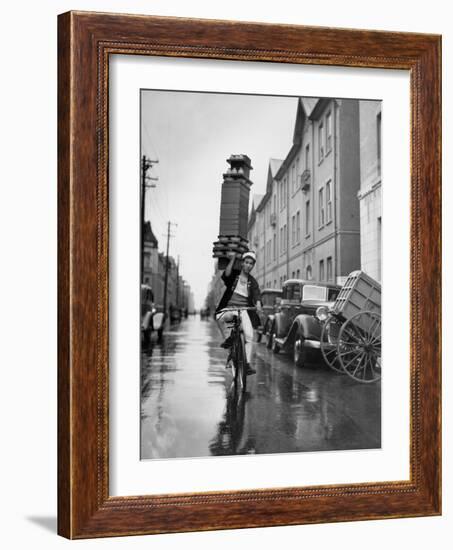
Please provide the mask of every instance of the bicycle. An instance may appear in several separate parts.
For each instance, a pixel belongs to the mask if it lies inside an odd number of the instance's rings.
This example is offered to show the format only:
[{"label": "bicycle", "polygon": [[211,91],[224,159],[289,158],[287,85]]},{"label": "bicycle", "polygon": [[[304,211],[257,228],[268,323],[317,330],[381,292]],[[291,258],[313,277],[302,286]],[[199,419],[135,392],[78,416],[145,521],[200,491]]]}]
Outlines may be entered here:
[{"label": "bicycle", "polygon": [[240,384],[242,392],[246,392],[247,380],[247,364],[244,333],[243,333],[241,317],[241,311],[256,310],[256,307],[230,307],[219,310],[217,314],[228,312],[228,311],[236,313],[235,314],[231,322],[226,325],[232,329],[231,335],[232,339],[232,343],[227,361],[227,362],[231,362],[231,365],[234,383],[236,390]]}]

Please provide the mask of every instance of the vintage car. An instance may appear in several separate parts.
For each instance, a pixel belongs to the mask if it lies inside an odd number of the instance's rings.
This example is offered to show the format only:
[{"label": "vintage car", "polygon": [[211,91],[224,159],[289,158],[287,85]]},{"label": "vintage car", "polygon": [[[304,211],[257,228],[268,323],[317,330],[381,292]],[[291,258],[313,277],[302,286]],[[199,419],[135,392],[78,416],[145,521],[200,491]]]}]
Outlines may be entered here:
[{"label": "vintage car", "polygon": [[151,343],[151,335],[153,331],[157,331],[159,341],[162,337],[164,316],[163,313],[158,311],[154,304],[154,297],[153,292],[150,286],[142,283],[141,288],[141,333],[143,342],[146,347]]},{"label": "vintage car", "polygon": [[261,290],[262,314],[260,317],[261,325],[257,332],[257,342],[261,341],[263,333],[265,336],[269,331],[273,322],[275,314],[280,304],[282,293],[282,289],[269,288]]},{"label": "vintage car", "polygon": [[291,279],[284,282],[282,290],[282,298],[279,310],[275,315],[268,336],[267,345],[275,354],[280,351],[292,352],[296,366],[302,366],[320,352],[320,339],[322,328],[322,324],[315,315],[317,309],[321,306],[331,307],[342,287],[332,284],[318,284],[311,281],[298,279]]}]

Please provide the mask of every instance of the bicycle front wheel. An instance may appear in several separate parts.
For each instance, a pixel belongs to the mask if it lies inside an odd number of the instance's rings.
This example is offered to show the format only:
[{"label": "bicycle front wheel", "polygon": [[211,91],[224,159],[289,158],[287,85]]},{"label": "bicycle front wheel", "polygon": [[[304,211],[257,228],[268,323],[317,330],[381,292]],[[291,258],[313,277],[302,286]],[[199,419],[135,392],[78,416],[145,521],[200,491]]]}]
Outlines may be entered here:
[{"label": "bicycle front wheel", "polygon": [[244,335],[241,333],[238,340],[237,351],[237,384],[239,384],[243,393],[246,391],[247,381],[247,376],[245,342]]}]

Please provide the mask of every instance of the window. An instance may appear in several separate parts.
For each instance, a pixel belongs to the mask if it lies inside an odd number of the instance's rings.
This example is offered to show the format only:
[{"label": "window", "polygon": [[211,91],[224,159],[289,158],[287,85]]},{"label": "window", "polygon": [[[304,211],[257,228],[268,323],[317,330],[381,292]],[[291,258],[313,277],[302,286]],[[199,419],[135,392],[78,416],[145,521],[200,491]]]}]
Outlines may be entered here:
[{"label": "window", "polygon": [[[301,297],[301,291],[300,284],[295,283],[297,284],[287,284],[283,290],[282,294],[282,298],[288,300],[293,300],[300,301]],[[285,280],[284,276],[283,278],[283,282]]]},{"label": "window", "polygon": [[324,281],[324,275],[325,277],[324,268],[324,260],[321,260],[319,263],[319,277],[320,281]]},{"label": "window", "polygon": [[295,170],[295,165],[293,165],[291,171],[291,177],[292,189],[292,193],[295,193],[296,189],[296,185]]},{"label": "window", "polygon": [[277,280],[274,280],[274,288],[278,287],[277,286]]},{"label": "window", "polygon": [[306,278],[307,280],[311,280],[312,278],[312,269],[310,265],[308,267],[307,265],[306,272]]},{"label": "window", "polygon": [[329,289],[328,292],[328,301],[335,301],[340,291],[341,290],[335,289]]},{"label": "window", "polygon": [[318,198],[318,217],[319,227],[320,227],[324,226],[325,220],[324,199],[324,188],[320,188],[322,189],[319,189]]},{"label": "window", "polygon": [[280,255],[284,254],[283,253],[283,244],[284,240],[283,233],[283,227],[281,227],[280,230]]},{"label": "window", "polygon": [[277,211],[276,204],[276,194],[274,194],[273,197],[273,212],[275,215]]},{"label": "window", "polygon": [[292,242],[291,240],[293,247],[296,242],[296,217],[294,214],[292,217]]},{"label": "window", "polygon": [[305,148],[305,168],[306,170],[310,170],[310,146],[308,143]]},{"label": "window", "polygon": [[297,269],[296,276],[297,279],[300,279],[300,269]]},{"label": "window", "polygon": [[328,257],[327,260],[327,280],[329,281],[333,279],[332,262],[332,257]]},{"label": "window", "polygon": [[293,270],[292,275],[293,280],[295,277],[295,273]]},{"label": "window", "polygon": [[301,212],[297,211],[296,216],[296,242],[299,243],[300,243],[300,213]]},{"label": "window", "polygon": [[325,301],[327,297],[327,288],[323,286],[314,285],[306,284],[303,289],[303,300],[310,300]]},{"label": "window", "polygon": [[324,156],[324,127],[322,122],[319,122],[318,131],[318,159],[320,163],[323,160]]},{"label": "window", "polygon": [[332,149],[332,131],[331,116],[331,112],[329,111],[326,116],[326,153],[329,153]]},{"label": "window", "polygon": [[288,234],[287,225],[285,224],[283,228],[283,247],[282,245],[283,252],[286,252],[287,248],[287,244]]},{"label": "window", "polygon": [[305,233],[307,237],[310,233],[310,202],[311,201],[307,200],[305,206]]},{"label": "window", "polygon": [[377,170],[379,176],[381,173],[381,113],[378,113],[377,118]]},{"label": "window", "polygon": [[277,256],[277,236],[274,232],[273,239],[273,260],[276,260]]},{"label": "window", "polygon": [[332,220],[332,211],[331,190],[331,181],[328,181],[326,185],[326,221],[329,222]]}]

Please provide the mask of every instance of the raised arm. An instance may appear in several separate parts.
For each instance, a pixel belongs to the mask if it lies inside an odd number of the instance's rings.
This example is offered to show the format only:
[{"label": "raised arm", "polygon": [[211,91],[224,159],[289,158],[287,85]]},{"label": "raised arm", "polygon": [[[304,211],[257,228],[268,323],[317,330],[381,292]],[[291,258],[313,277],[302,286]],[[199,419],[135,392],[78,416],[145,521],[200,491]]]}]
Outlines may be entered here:
[{"label": "raised arm", "polygon": [[230,277],[232,273],[233,268],[236,256],[236,253],[234,252],[229,252],[228,255],[230,258],[230,260],[224,272],[226,277]]}]

